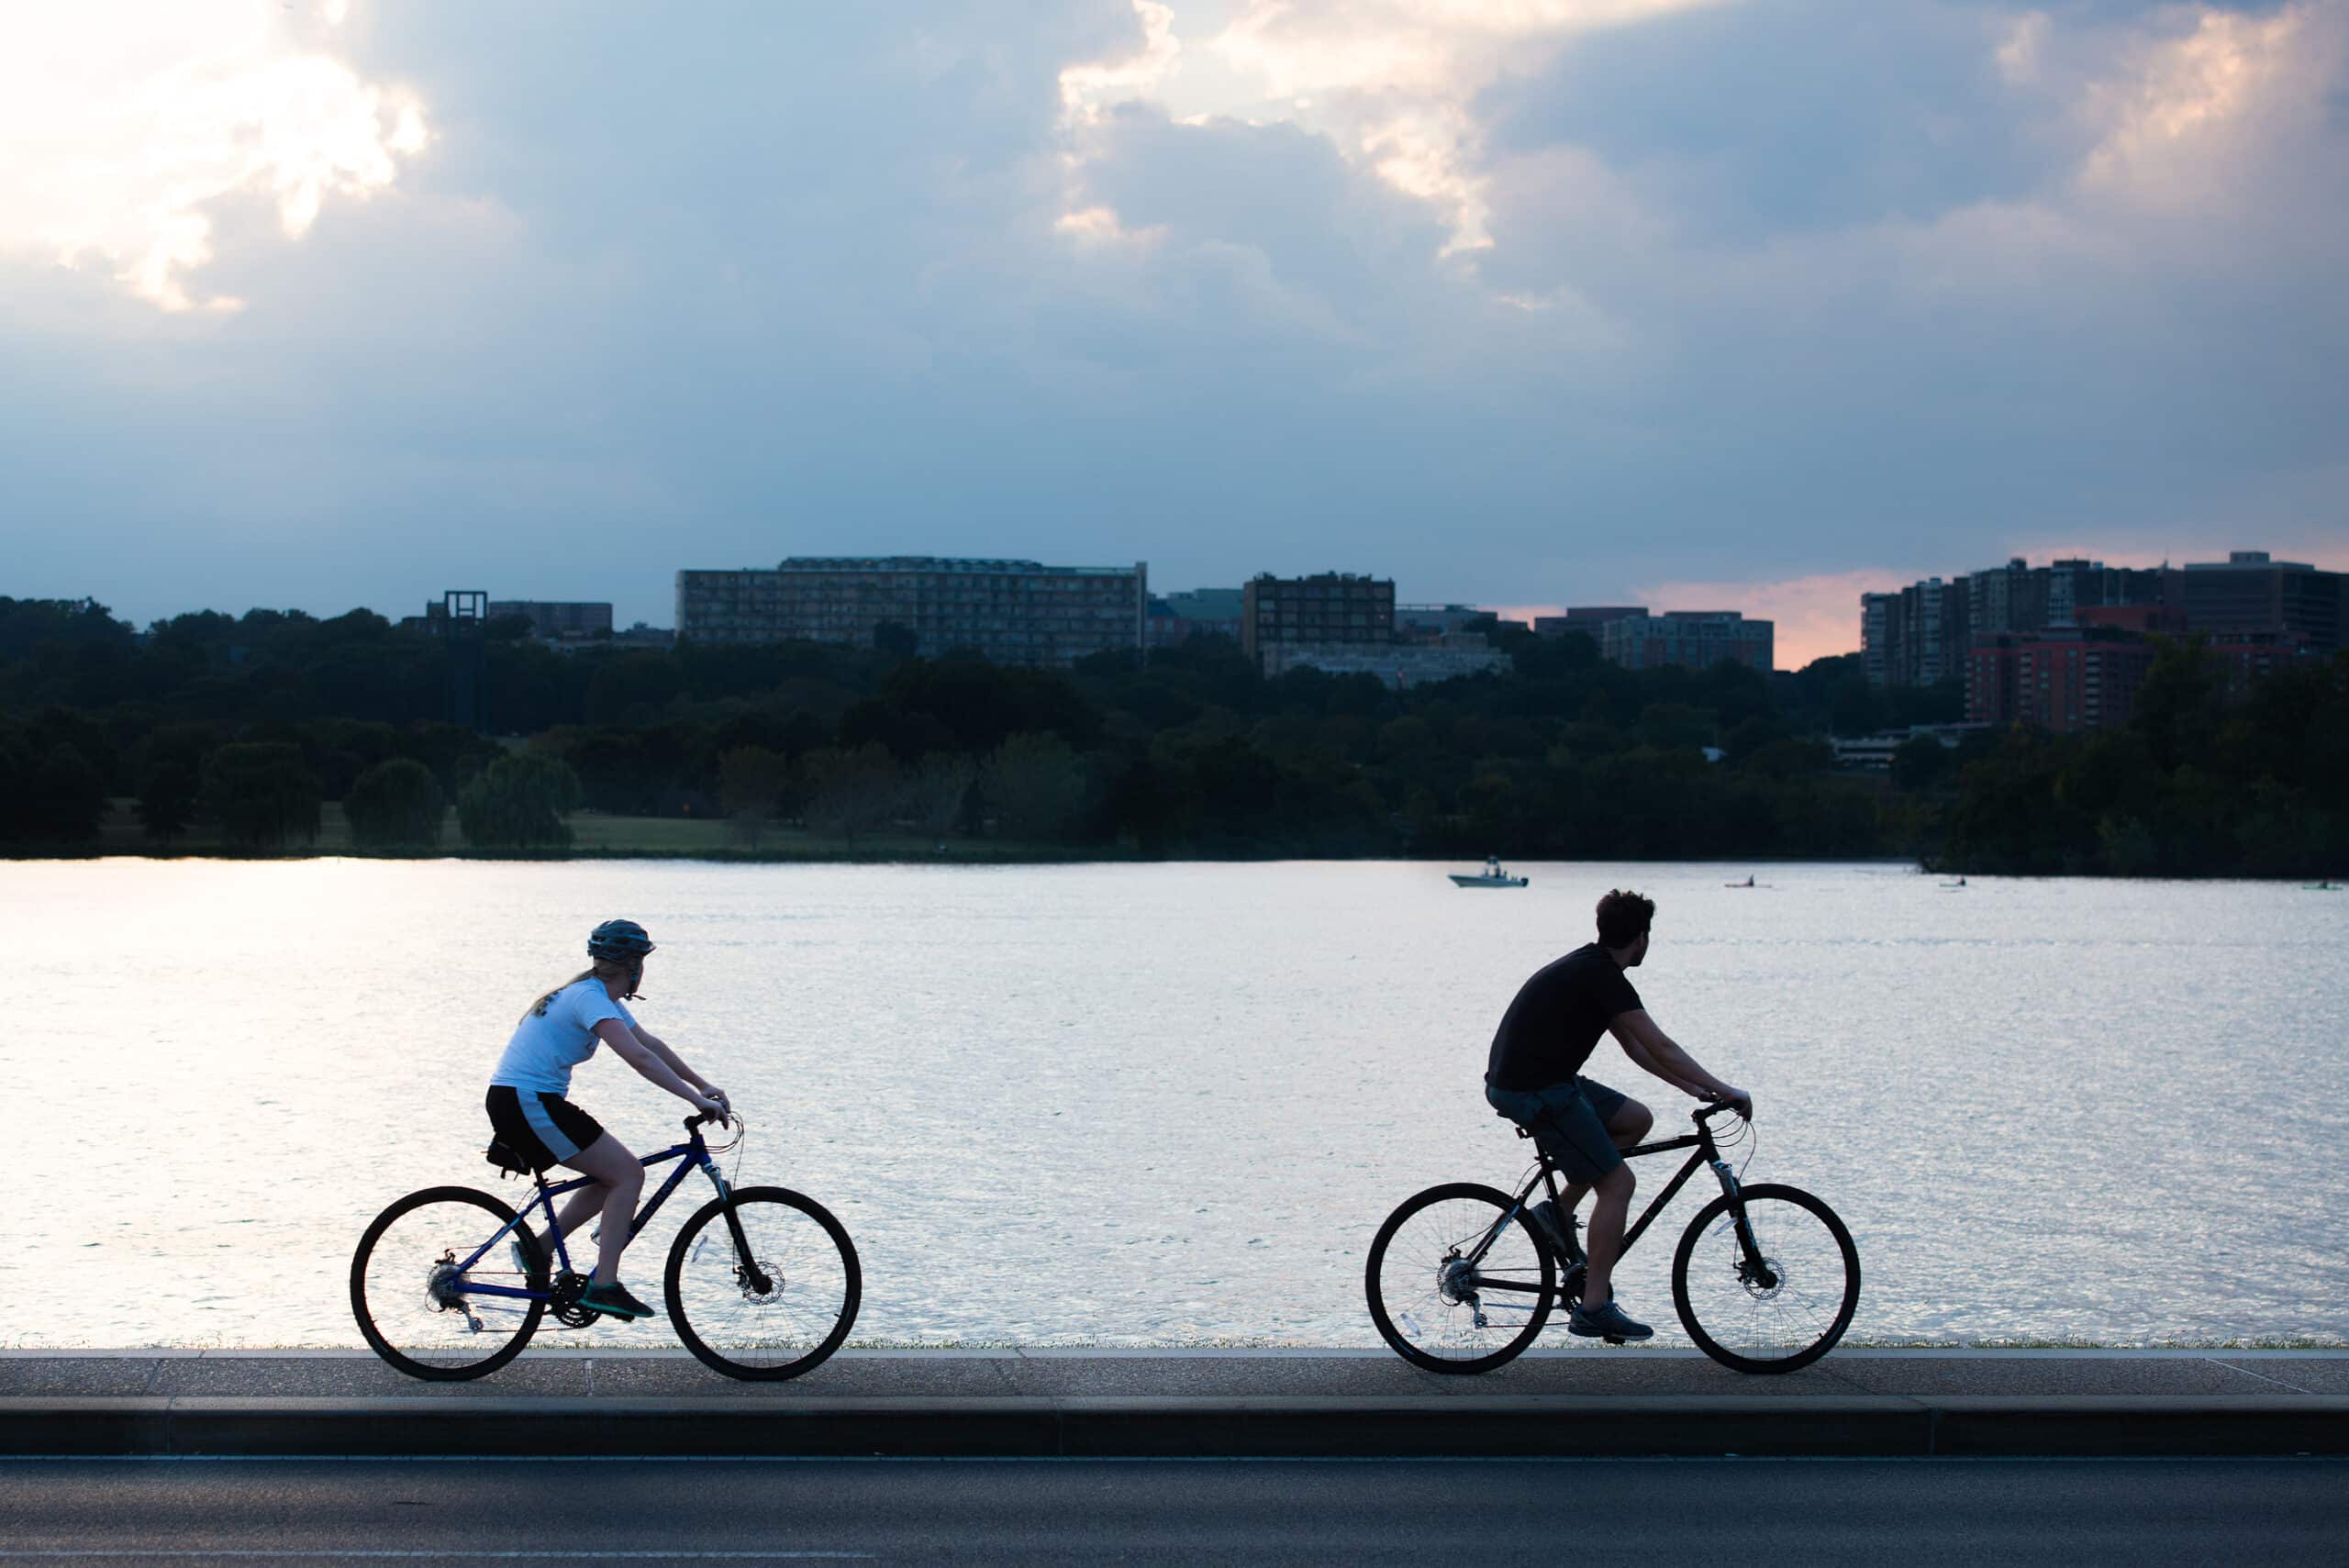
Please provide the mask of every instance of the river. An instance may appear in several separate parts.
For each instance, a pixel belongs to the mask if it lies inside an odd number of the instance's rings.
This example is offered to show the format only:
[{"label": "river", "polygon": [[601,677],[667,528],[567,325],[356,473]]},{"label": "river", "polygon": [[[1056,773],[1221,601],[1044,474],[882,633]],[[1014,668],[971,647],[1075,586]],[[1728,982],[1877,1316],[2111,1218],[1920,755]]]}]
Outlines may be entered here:
[{"label": "river", "polygon": [[[455,1181],[515,1194],[482,1160],[484,1082],[521,1007],[579,967],[584,931],[614,915],[642,920],[659,941],[638,1016],[732,1095],[751,1123],[739,1176],[801,1188],[835,1209],[858,1240],[866,1273],[857,1342],[1039,1345],[1375,1344],[1360,1286],[1364,1249],[1397,1201],[1438,1180],[1511,1181],[1526,1151],[1483,1104],[1478,1084],[1493,1025],[1527,973],[1589,936],[1595,897],[1621,885],[1658,899],[1653,948],[1635,979],[1653,1016],[1707,1065],[1757,1097],[1749,1180],[1791,1181],[1829,1199],[1858,1238],[1866,1279],[1853,1340],[2349,1339],[2349,1199],[2348,897],[2278,884],[1939,878],[1888,865],[1530,864],[1525,890],[1454,890],[1439,865],[1385,862],[947,867],[126,859],[0,864],[13,1006],[0,1042],[0,1124],[14,1157],[0,1345],[355,1346],[345,1291],[351,1248],[372,1214],[410,1188]],[[577,1073],[573,1095],[640,1152],[666,1141],[681,1108],[605,1051]],[[1665,1272],[1689,1195],[1618,1273],[1620,1298],[1675,1339]],[[1680,1123],[1689,1104],[1602,1044],[1590,1071]],[[669,1344],[659,1320],[565,1336],[563,1343]],[[651,1296],[676,1202],[624,1272]]]}]

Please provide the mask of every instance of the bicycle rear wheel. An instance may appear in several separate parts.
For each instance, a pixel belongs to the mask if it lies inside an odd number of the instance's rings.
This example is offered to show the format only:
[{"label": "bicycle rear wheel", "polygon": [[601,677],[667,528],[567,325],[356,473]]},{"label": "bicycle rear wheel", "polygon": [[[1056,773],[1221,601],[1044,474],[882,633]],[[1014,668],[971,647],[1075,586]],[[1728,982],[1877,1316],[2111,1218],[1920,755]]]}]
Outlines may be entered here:
[{"label": "bicycle rear wheel", "polygon": [[731,1200],[751,1255],[744,1261],[726,1219],[727,1200],[714,1198],[685,1222],[669,1252],[663,1287],[674,1328],[687,1349],[711,1369],[742,1380],[781,1380],[802,1374],[827,1360],[849,1335],[861,1302],[861,1266],[853,1244],[837,1218],[813,1200],[785,1188],[755,1187],[734,1191]]},{"label": "bicycle rear wheel", "polygon": [[478,1378],[506,1364],[528,1343],[545,1313],[546,1299],[473,1295],[461,1288],[469,1282],[545,1292],[546,1265],[540,1245],[508,1206],[478,1190],[450,1186],[420,1190],[392,1204],[366,1229],[352,1258],[349,1286],[354,1316],[366,1342],[395,1369],[420,1380],[451,1381]]},{"label": "bicycle rear wheel", "polygon": [[1716,1198],[1697,1213],[1679,1240],[1671,1277],[1676,1310],[1692,1340],[1711,1358],[1737,1372],[1780,1374],[1811,1364],[1840,1340],[1854,1313],[1862,1280],[1856,1249],[1844,1224],[1820,1199],[1790,1185],[1762,1184],[1743,1188],[1741,1196],[1762,1264],[1757,1269],[1740,1240],[1727,1194]]},{"label": "bicycle rear wheel", "polygon": [[1372,1319],[1389,1346],[1415,1365],[1443,1373],[1476,1373],[1505,1364],[1530,1345],[1546,1323],[1557,1294],[1553,1257],[1520,1219],[1502,1224],[1516,1202],[1508,1194],[1476,1184],[1456,1183],[1431,1187],[1407,1200],[1383,1223],[1371,1246],[1365,1268],[1365,1290]]}]

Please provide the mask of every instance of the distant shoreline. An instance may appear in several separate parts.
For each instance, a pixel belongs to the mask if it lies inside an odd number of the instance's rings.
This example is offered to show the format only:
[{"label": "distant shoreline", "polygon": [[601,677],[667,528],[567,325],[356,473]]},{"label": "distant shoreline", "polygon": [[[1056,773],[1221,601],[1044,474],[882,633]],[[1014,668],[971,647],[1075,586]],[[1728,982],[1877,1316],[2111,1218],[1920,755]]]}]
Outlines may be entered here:
[{"label": "distant shoreline", "polygon": [[[885,839],[868,847],[802,843],[753,847],[593,844],[557,849],[437,848],[403,850],[365,849],[345,844],[233,853],[216,844],[160,845],[142,842],[103,842],[82,846],[0,848],[0,864],[97,861],[114,859],[258,863],[332,860],[526,863],[650,862],[729,865],[877,865],[997,866],[1208,864],[1397,862],[1457,870],[1475,870],[1475,856],[1390,853],[1331,854],[1278,847],[1245,851],[1191,850],[1158,854],[1130,848],[1053,846],[952,841],[942,850]],[[1924,877],[2125,882],[2254,882],[2320,889],[2303,877],[2239,873],[2197,876],[1978,871],[1961,873],[1903,856],[1698,857],[1523,862],[1529,864],[1711,865],[1754,869],[1838,865],[1902,867]]]}]

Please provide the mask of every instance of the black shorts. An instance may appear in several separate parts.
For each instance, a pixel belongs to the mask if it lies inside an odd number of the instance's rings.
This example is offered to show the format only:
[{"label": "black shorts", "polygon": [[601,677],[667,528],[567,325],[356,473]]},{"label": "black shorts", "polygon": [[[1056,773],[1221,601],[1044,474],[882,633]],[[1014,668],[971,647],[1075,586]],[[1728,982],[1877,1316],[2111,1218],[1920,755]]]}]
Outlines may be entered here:
[{"label": "black shorts", "polygon": [[540,1172],[574,1158],[603,1136],[605,1131],[590,1114],[556,1095],[518,1090],[509,1085],[493,1084],[486,1093],[485,1108],[496,1137]]},{"label": "black shorts", "polygon": [[1531,1091],[1511,1091],[1486,1085],[1486,1098],[1495,1110],[1529,1129],[1572,1182],[1594,1184],[1624,1162],[1605,1126],[1629,1096],[1585,1076]]}]

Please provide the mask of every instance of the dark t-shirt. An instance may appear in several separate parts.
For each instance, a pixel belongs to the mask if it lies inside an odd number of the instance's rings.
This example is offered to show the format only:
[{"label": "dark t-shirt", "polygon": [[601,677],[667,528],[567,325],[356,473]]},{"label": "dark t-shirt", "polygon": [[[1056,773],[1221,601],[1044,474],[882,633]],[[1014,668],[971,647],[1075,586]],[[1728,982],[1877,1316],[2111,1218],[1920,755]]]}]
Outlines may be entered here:
[{"label": "dark t-shirt", "polygon": [[1578,1074],[1612,1019],[1643,1006],[1625,973],[1597,942],[1582,947],[1545,966],[1524,984],[1507,1011],[1494,1039],[1488,1060],[1487,1081],[1497,1088],[1531,1091],[1565,1081]]}]

